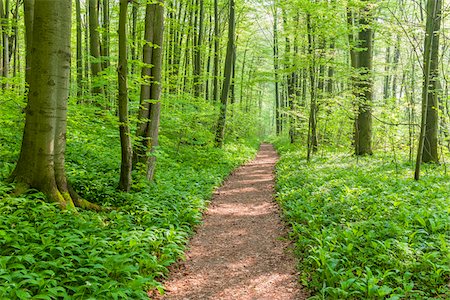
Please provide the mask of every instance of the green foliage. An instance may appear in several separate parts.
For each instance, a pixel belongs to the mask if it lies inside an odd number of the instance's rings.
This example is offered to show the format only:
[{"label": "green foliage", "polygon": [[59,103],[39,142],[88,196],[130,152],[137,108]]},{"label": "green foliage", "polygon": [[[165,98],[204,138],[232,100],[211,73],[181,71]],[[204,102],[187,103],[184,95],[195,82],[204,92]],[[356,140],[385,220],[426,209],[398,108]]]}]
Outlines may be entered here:
[{"label": "green foliage", "polygon": [[[4,181],[0,181],[0,299],[148,299],[146,290],[156,289],[163,290],[160,280],[167,274],[169,265],[183,257],[186,241],[192,233],[193,226],[200,224],[202,212],[205,208],[214,188],[237,166],[255,155],[255,147],[228,143],[223,149],[212,148],[212,136],[206,123],[212,125],[206,107],[196,103],[181,103],[181,99],[172,101],[173,109],[165,111],[160,147],[158,153],[158,167],[155,183],[149,183],[134,174],[135,183],[130,194],[117,192],[120,161],[120,153],[117,118],[112,113],[96,108],[72,104],[69,109],[67,160],[67,172],[71,183],[81,196],[90,201],[115,208],[111,211],[98,213],[89,211],[63,212],[56,206],[46,202],[42,194],[32,190],[18,198],[7,195],[13,187]],[[0,118],[1,163],[0,174],[2,179],[6,179],[14,165],[19,151],[23,117],[19,112],[23,106],[21,98],[5,102],[6,112]],[[186,133],[182,136],[178,135],[181,129]]]},{"label": "green foliage", "polygon": [[277,167],[278,183],[278,199],[283,208],[284,215],[292,227],[291,237],[296,241],[296,252],[299,256],[302,282],[317,295],[312,299],[413,299],[446,298],[450,297],[448,282],[450,274],[450,202],[448,197],[450,186],[450,177],[442,167],[428,166],[428,173],[419,183],[411,180],[411,166],[407,163],[395,163],[387,156],[358,158],[341,154],[331,155],[327,158],[317,158],[307,165],[301,152],[281,146],[282,158]]}]

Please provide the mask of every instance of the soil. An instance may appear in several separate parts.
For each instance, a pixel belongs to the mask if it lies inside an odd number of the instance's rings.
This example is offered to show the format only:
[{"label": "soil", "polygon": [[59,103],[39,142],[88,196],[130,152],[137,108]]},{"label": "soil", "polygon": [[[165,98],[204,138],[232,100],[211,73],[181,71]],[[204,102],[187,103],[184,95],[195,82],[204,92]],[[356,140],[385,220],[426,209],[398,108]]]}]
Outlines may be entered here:
[{"label": "soil", "polygon": [[209,208],[204,217],[204,224],[199,227],[197,233],[190,243],[190,249],[186,255],[187,260],[172,267],[169,279],[165,282],[166,294],[156,298],[171,300],[229,300],[296,300],[307,299],[308,295],[299,285],[295,259],[292,252],[292,248],[286,237],[287,231],[280,217],[279,209],[274,199],[274,167],[278,157],[272,146],[268,144],[263,144],[255,160],[236,170],[216,192]]}]

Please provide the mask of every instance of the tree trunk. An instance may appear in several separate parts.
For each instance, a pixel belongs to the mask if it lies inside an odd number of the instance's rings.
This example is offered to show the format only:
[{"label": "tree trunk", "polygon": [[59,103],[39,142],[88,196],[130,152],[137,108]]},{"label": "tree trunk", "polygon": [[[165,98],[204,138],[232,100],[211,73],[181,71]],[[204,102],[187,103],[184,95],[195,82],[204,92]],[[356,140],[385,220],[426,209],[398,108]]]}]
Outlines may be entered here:
[{"label": "tree trunk", "polygon": [[219,17],[218,4],[218,0],[214,0],[214,63],[213,70],[214,68],[213,89],[213,99],[216,103],[219,99],[219,66],[220,44],[220,38]]},{"label": "tree trunk", "polygon": [[102,30],[103,28],[102,37],[101,54],[103,62],[103,69],[107,69],[110,65],[110,45],[109,47],[110,41],[110,7],[109,0],[103,0],[102,4],[103,12],[103,17],[102,19],[103,23]]},{"label": "tree trunk", "polygon": [[129,124],[128,111],[128,91],[127,78],[128,74],[127,41],[127,34],[126,29],[128,5],[128,0],[120,0],[119,27],[118,35],[119,39],[119,58],[117,70],[118,72],[118,83],[119,89],[118,94],[119,116],[119,126],[121,146],[121,167],[119,185],[119,189],[123,191],[129,192],[131,187],[132,155],[131,137]]},{"label": "tree trunk", "polygon": [[77,31],[76,40],[76,58],[77,74],[76,78],[77,86],[77,95],[79,102],[83,94],[84,90],[83,79],[83,59],[82,46],[83,42],[82,37],[82,26],[81,11],[81,7],[80,0],[75,0],[76,8],[76,33]]},{"label": "tree trunk", "polygon": [[316,78],[315,56],[313,43],[314,43],[312,28],[312,23],[310,14],[307,14],[308,47],[309,63],[310,90],[310,97],[311,97],[308,129],[307,148],[307,161],[309,162],[311,158],[312,153],[316,152],[318,147],[317,136],[317,116],[316,118],[317,107],[316,103],[317,99]]},{"label": "tree trunk", "polygon": [[145,43],[143,49],[143,60],[144,66],[142,69],[142,79],[146,82],[141,86],[140,107],[138,115],[138,126],[136,135],[140,142],[135,149],[135,163],[139,162],[145,166],[147,180],[153,181],[154,177],[156,162],[155,152],[158,145],[158,140],[160,117],[160,108],[162,69],[164,21],[164,0],[159,0],[158,4],[147,4],[145,22]]},{"label": "tree trunk", "polygon": [[274,63],[275,97],[275,112],[276,134],[279,135],[282,133],[282,120],[281,111],[282,105],[280,97],[279,78],[279,62],[278,51],[279,53],[278,44],[278,23],[277,4],[275,0],[273,10],[274,8],[273,33],[273,51],[274,59],[273,63]]},{"label": "tree trunk", "polygon": [[5,0],[4,4],[4,8],[2,12],[3,46],[3,71],[2,75],[4,80],[2,86],[4,90],[8,87],[7,78],[9,77],[10,61],[10,57],[9,36],[10,29],[9,16],[9,0]]},{"label": "tree trunk", "polygon": [[372,45],[373,35],[371,27],[371,14],[370,9],[367,5],[366,8],[361,12],[359,38],[360,44],[359,46],[362,50],[358,53],[359,75],[358,105],[357,114],[355,125],[355,155],[372,155],[372,109],[373,87],[372,70],[373,52]]},{"label": "tree trunk", "polygon": [[25,78],[26,83],[28,86],[30,82],[31,60],[31,54],[33,35],[34,8],[35,4],[34,5],[35,0],[24,0],[24,11],[25,33],[26,55],[25,57],[26,63]]},{"label": "tree trunk", "polygon": [[131,69],[131,73],[134,74],[135,72],[136,66],[136,62],[138,58],[138,51],[137,30],[138,10],[140,4],[138,0],[134,0],[133,2],[132,0],[132,21],[131,40],[132,38],[131,47],[131,56],[133,63]]},{"label": "tree trunk", "polygon": [[91,57],[92,87],[92,93],[97,95],[103,93],[102,85],[98,81],[97,75],[102,71],[101,57],[100,50],[100,38],[98,28],[99,28],[98,11],[97,0],[89,0],[89,20],[90,52]]},{"label": "tree trunk", "polygon": [[429,163],[439,163],[438,152],[438,107],[439,107],[437,94],[438,94],[437,86],[439,67],[439,35],[441,19],[442,0],[428,0],[427,5],[427,14],[426,31],[424,51],[423,75],[424,79],[422,94],[422,114],[421,129],[419,141],[415,172],[415,179],[420,180],[420,166],[422,162]]},{"label": "tree trunk", "polygon": [[26,120],[20,156],[12,177],[19,186],[24,185],[28,187],[37,189],[45,193],[49,200],[59,203],[62,208],[68,208],[74,206],[69,190],[64,170],[64,156],[66,140],[66,116],[67,106],[71,52],[70,48],[71,24],[71,0],[52,1],[48,0],[36,1],[34,12],[33,41],[33,49],[31,55],[30,91],[26,111]]},{"label": "tree trunk", "polygon": [[220,111],[217,127],[216,135],[215,139],[216,147],[222,147],[224,142],[225,130],[227,108],[228,96],[231,82],[232,70],[235,42],[235,30],[236,26],[235,21],[235,4],[234,0],[229,0],[229,15],[228,36],[228,40],[224,73],[224,79],[220,101],[221,102]]},{"label": "tree trunk", "polygon": [[198,0],[197,4],[199,5],[198,18],[198,24],[196,24],[197,30],[196,45],[194,45],[194,49],[195,53],[194,58],[194,96],[198,98],[201,94],[204,86],[203,81],[201,78],[202,62],[201,58],[202,54],[203,30],[204,18],[204,0]]}]

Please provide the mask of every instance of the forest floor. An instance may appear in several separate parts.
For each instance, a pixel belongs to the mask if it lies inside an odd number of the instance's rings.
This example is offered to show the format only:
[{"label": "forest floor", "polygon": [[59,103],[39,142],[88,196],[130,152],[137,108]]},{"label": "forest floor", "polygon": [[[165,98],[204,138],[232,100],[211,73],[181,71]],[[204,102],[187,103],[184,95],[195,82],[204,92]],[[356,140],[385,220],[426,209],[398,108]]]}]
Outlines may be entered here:
[{"label": "forest floor", "polygon": [[166,294],[157,299],[188,299],[193,300],[222,299],[295,300],[306,299],[308,294],[299,286],[295,260],[290,243],[286,239],[286,228],[280,217],[280,211],[274,199],[274,167],[278,157],[271,144],[263,144],[255,160],[241,167],[232,174],[221,188],[217,190],[210,206],[204,217],[204,223],[199,227],[195,236],[191,241],[186,261],[179,263],[172,267],[169,279],[165,282]]}]

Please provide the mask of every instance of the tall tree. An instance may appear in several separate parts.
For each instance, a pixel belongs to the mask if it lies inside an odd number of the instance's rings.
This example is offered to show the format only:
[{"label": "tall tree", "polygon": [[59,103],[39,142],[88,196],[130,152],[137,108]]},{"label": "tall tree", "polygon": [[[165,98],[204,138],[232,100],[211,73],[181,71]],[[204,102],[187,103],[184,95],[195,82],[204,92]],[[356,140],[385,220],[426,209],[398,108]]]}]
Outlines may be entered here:
[{"label": "tall tree", "polygon": [[236,26],[235,21],[235,4],[234,0],[229,0],[229,16],[228,37],[228,41],[226,55],[224,74],[224,80],[220,100],[221,103],[219,117],[216,132],[215,142],[217,147],[222,147],[224,140],[228,98],[230,88],[232,73],[233,60],[235,45],[235,30]]},{"label": "tall tree", "polygon": [[442,4],[442,0],[428,0],[426,13],[427,11],[426,31],[424,51],[423,74],[422,105],[422,112],[421,129],[416,162],[415,175],[415,179],[419,181],[420,175],[420,164],[423,162],[428,163],[432,162],[439,163],[438,152],[438,102],[439,46],[439,37],[441,18]]},{"label": "tall tree", "polygon": [[281,111],[282,107],[280,95],[279,80],[279,61],[278,30],[278,5],[276,0],[275,0],[273,4],[273,58],[274,69],[275,91],[275,111],[276,131],[276,135],[280,135],[282,131],[282,120]]},{"label": "tall tree", "polygon": [[214,73],[213,78],[213,99],[216,103],[219,99],[219,76],[220,72],[219,68],[220,56],[220,42],[219,13],[218,0],[214,0],[214,58],[213,71]]},{"label": "tall tree", "polygon": [[196,9],[198,10],[196,19],[198,20],[196,23],[197,33],[195,39],[196,42],[194,46],[195,47],[194,52],[194,67],[193,71],[194,79],[194,96],[199,97],[202,92],[203,88],[203,84],[201,79],[202,61],[202,48],[204,25],[204,0],[197,0],[197,6],[200,6]]},{"label": "tall tree", "polygon": [[82,46],[83,42],[82,37],[82,26],[81,9],[81,5],[80,0],[75,0],[76,8],[76,33],[77,31],[76,38],[76,54],[77,80],[76,79],[77,85],[77,98],[81,98],[83,94],[83,55]]},{"label": "tall tree", "polygon": [[26,46],[25,57],[26,64],[25,69],[25,81],[29,86],[31,74],[31,54],[33,35],[34,8],[35,4],[35,0],[24,0],[24,11],[25,33],[25,42]]},{"label": "tall tree", "polygon": [[108,0],[103,0],[102,5],[102,16],[103,14],[102,21],[102,35],[101,54],[103,62],[103,69],[109,68],[110,62],[110,8],[110,1]]},{"label": "tall tree", "polygon": [[372,109],[373,87],[372,71],[373,51],[372,11],[369,0],[364,0],[365,4],[364,8],[360,11],[359,24],[359,46],[360,50],[358,53],[358,67],[360,80],[358,82],[357,116],[355,122],[355,155],[372,155]]},{"label": "tall tree", "polygon": [[309,66],[310,90],[310,108],[308,128],[307,145],[307,161],[309,161],[311,157],[312,153],[316,152],[318,147],[317,130],[317,98],[316,75],[316,59],[314,50],[315,46],[313,27],[311,18],[311,14],[308,12],[306,16],[307,29],[308,35],[308,44]]},{"label": "tall tree", "polygon": [[62,208],[74,207],[73,197],[68,186],[64,166],[66,139],[66,123],[67,101],[69,94],[69,79],[71,52],[70,46],[71,26],[71,0],[60,0],[56,2],[52,0],[36,0],[34,9],[33,36],[33,45],[31,50],[30,89],[26,111],[26,120],[19,160],[12,175],[12,179],[18,184],[18,190],[22,186],[26,188],[35,188],[45,193],[49,200],[59,203]]},{"label": "tall tree", "polygon": [[151,181],[154,177],[156,162],[155,152],[158,144],[161,102],[160,103],[161,93],[162,66],[163,52],[164,14],[164,0],[159,0],[155,4],[147,4],[146,8],[145,25],[145,43],[143,49],[143,59],[142,78],[145,83],[141,85],[140,104],[140,108],[138,114],[138,126],[136,135],[140,143],[137,144],[134,151],[135,155],[134,159],[136,163],[138,162],[145,166],[147,179]]},{"label": "tall tree", "polygon": [[98,0],[89,0],[89,36],[91,61],[92,83],[93,90],[91,91],[95,94],[101,94],[103,90],[101,85],[96,81],[97,77],[102,70],[101,58],[100,47],[99,22],[98,17]]},{"label": "tall tree", "polygon": [[119,25],[118,35],[119,39],[119,58],[117,70],[118,72],[118,81],[119,91],[118,95],[119,111],[119,126],[121,146],[121,167],[119,185],[120,190],[128,192],[131,187],[132,155],[132,149],[128,113],[128,86],[127,79],[128,73],[127,42],[127,32],[126,28],[127,22],[128,0],[120,0]]},{"label": "tall tree", "polygon": [[[2,21],[3,47],[3,71],[2,75],[5,79],[9,77],[10,61],[10,48],[9,41],[10,31],[9,12],[10,8],[10,4],[9,0],[5,0],[4,3],[4,7],[2,4],[2,11],[1,13]],[[7,80],[2,83],[3,88],[7,88],[8,87]],[[0,1],[3,3],[3,0]]]}]

